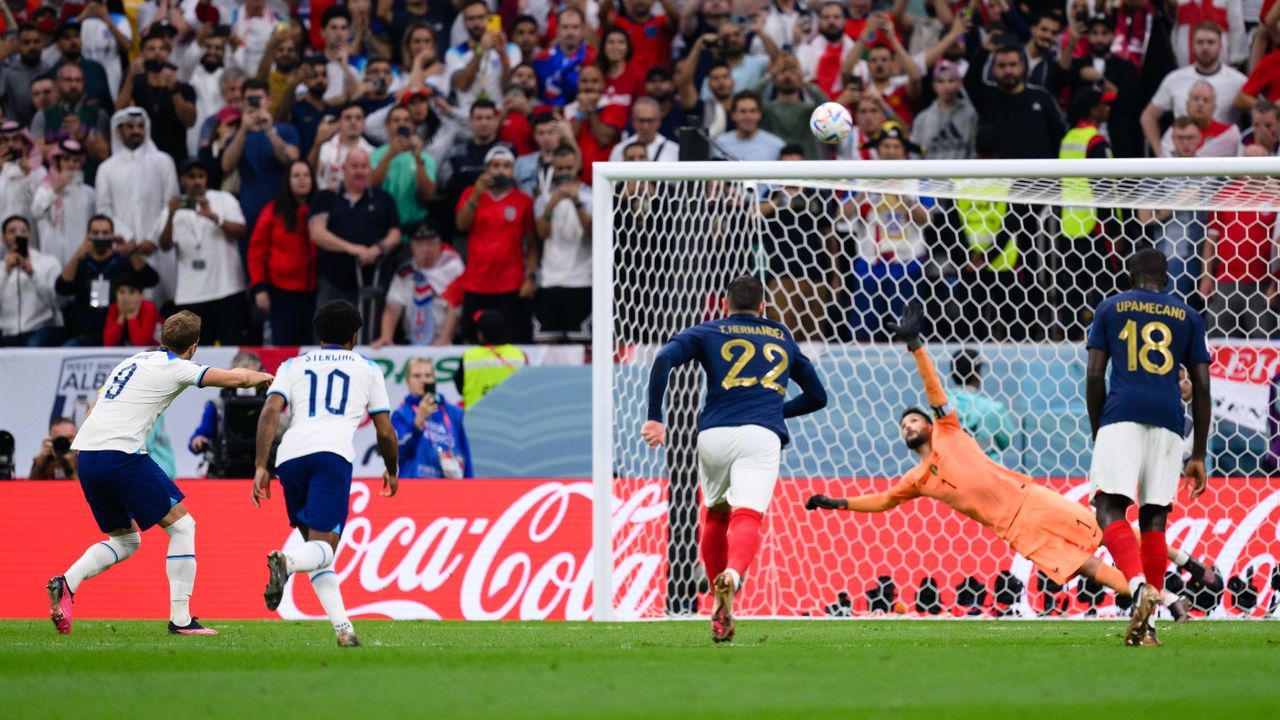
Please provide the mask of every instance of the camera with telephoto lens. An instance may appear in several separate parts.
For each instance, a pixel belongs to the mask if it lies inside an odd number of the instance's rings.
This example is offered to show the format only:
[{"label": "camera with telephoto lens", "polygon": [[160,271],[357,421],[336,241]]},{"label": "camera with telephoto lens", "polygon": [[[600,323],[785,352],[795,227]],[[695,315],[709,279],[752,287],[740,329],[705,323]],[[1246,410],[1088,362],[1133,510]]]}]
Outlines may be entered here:
[{"label": "camera with telephoto lens", "polygon": [[[249,388],[228,388],[221,391],[221,410],[216,441],[211,444],[207,475],[211,478],[253,478],[255,470],[256,438],[258,419],[266,399],[265,391]],[[274,467],[274,447],[269,467]]]},{"label": "camera with telephoto lens", "polygon": [[65,456],[71,451],[71,440],[66,437],[56,437],[51,440],[51,446],[55,455],[60,456]]},{"label": "camera with telephoto lens", "polygon": [[0,430],[0,480],[9,480],[14,478],[15,473],[14,458],[15,440],[13,435],[8,431]]}]

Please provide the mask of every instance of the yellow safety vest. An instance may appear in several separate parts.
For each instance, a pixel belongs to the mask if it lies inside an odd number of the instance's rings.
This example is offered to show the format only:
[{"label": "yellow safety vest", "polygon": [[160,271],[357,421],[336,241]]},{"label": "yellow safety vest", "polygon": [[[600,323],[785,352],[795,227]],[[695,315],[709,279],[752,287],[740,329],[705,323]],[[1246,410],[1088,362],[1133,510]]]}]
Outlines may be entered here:
[{"label": "yellow safety vest", "polygon": [[[1092,234],[1098,223],[1097,211],[1090,207],[1063,207],[1061,220],[1062,232],[1065,237],[1072,239],[1086,237]],[[1090,124],[1076,127],[1068,131],[1061,142],[1059,159],[1086,159],[1089,145],[1093,138],[1100,134],[1096,125]],[[1093,201],[1089,178],[1063,178],[1062,183],[1062,197],[1064,201]]]},{"label": "yellow safety vest", "polygon": [[[962,230],[970,250],[986,253],[992,246],[997,236],[1003,231],[1005,219],[1008,212],[1008,202],[1000,201],[958,199],[955,204],[961,220]],[[1010,237],[1001,249],[999,255],[988,264],[987,269],[994,271],[1006,271],[1016,269],[1019,257],[1016,237]],[[988,183],[965,185],[965,191],[988,191],[1004,195],[1008,189],[1008,183]]]},{"label": "yellow safety vest", "polygon": [[517,371],[527,365],[527,359],[523,351],[513,345],[507,344],[498,346],[483,345],[470,348],[464,352],[462,357],[463,379],[463,400],[466,408],[470,409],[483,397]]}]

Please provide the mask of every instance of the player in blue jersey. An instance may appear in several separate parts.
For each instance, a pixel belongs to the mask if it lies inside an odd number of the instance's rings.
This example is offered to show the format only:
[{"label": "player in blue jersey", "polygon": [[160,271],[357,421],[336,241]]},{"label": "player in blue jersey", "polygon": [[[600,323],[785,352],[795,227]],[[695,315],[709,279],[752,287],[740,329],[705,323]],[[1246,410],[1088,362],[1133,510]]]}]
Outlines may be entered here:
[{"label": "player in blue jersey", "polygon": [[140,352],[114,367],[71,446],[77,452],[80,485],[97,524],[108,538],[91,546],[65,573],[50,580],[47,586],[51,605],[51,619],[59,634],[71,632],[73,596],[82,582],[131,557],[141,545],[141,532],[158,524],[169,537],[166,567],[170,588],[169,634],[217,635],[191,616],[189,607],[196,571],[195,522],[183,503],[184,495],[146,452],[145,441],[157,419],[177,396],[188,387],[243,388],[265,386],[274,379],[269,374],[243,369],[221,370],[191,363],[200,335],[201,319],[185,310],[168,318],[162,326],[160,350]]},{"label": "player in blue jersey", "polygon": [[[735,630],[731,602],[760,546],[760,525],[778,479],[781,447],[790,440],[784,419],[814,412],[826,406],[827,394],[810,360],[804,355],[784,325],[764,317],[764,287],[758,279],[746,275],[729,283],[723,307],[728,317],[697,325],[678,334],[657,354],[649,380],[648,418],[640,432],[650,448],[664,444],[663,403],[670,370],[695,359],[706,373],[707,393],[697,424],[697,447],[700,483],[705,509],[699,550],[708,576],[714,579],[714,603],[712,613],[712,641],[731,641]],[[803,393],[786,401],[787,384],[793,378]]]},{"label": "player in blue jersey", "polygon": [[[1158,604],[1167,567],[1166,520],[1184,472],[1182,462],[1184,419],[1178,367],[1186,367],[1192,387],[1193,448],[1184,468],[1193,500],[1206,488],[1205,454],[1211,414],[1209,356],[1202,317],[1180,299],[1164,291],[1168,283],[1167,260],[1154,248],[1135,252],[1127,264],[1133,289],[1107,298],[1097,307],[1088,338],[1087,403],[1094,448],[1089,474],[1092,498],[1105,545],[1128,580],[1135,605],[1125,640],[1126,645],[1159,645],[1151,619]],[[1126,509],[1136,502],[1139,507],[1140,543],[1126,519]],[[1108,390],[1107,368],[1111,370]]]},{"label": "player in blue jersey", "polygon": [[374,424],[378,448],[384,462],[382,497],[393,496],[397,489],[398,438],[390,420],[388,396],[381,368],[352,350],[363,321],[355,305],[342,299],[325,303],[314,313],[313,328],[323,346],[286,361],[278,370],[258,421],[255,480],[252,495],[255,506],[270,496],[269,458],[282,410],[289,405],[292,419],[279,445],[275,459],[290,524],[298,529],[304,542],[293,551],[274,551],[268,554],[269,579],[264,595],[268,610],[276,610],[282,599],[285,584],[290,574],[305,571],[330,620],[340,647],[353,647],[361,645],[345,610],[333,564],[347,515],[355,454],[352,438],[367,411]]}]

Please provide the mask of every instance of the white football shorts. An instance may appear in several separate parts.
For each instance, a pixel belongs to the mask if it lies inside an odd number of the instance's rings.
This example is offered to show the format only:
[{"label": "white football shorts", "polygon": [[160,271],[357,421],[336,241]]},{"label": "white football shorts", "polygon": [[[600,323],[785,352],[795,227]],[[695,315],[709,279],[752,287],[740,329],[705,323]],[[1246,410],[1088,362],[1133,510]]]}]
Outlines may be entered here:
[{"label": "white football shorts", "polygon": [[764,513],[769,505],[779,474],[781,443],[779,436],[771,430],[754,425],[712,428],[699,432],[697,442],[699,477],[705,506],[712,507],[727,502],[732,508],[745,507]]},{"label": "white football shorts", "polygon": [[1089,474],[1091,497],[1099,492],[1124,496],[1142,505],[1173,505],[1182,474],[1184,438],[1165,428],[1132,422],[1121,422],[1107,425],[1099,430],[1095,441]]}]

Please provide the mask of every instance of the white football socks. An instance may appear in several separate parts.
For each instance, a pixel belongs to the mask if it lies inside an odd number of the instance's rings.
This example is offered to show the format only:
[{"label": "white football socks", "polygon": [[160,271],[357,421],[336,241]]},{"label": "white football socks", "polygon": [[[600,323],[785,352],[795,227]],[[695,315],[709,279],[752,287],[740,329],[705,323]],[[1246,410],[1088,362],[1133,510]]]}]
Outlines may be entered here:
[{"label": "white football socks", "polygon": [[1139,598],[1139,592],[1142,586],[1146,584],[1146,576],[1141,574],[1129,579],[1130,596],[1134,599],[1135,603]]},{"label": "white football socks", "polygon": [[197,566],[195,552],[195,531],[196,523],[191,515],[186,515],[163,529],[170,536],[166,561],[166,571],[170,587],[171,605],[170,621],[176,626],[185,627],[192,621],[189,605],[194,586]]},{"label": "white football socks", "polygon": [[91,545],[75,563],[65,571],[64,576],[69,590],[73,593],[77,591],[81,582],[102,572],[117,563],[122,562],[132,555],[140,547],[141,537],[138,532],[115,536],[108,536],[107,540]]},{"label": "white football socks", "polygon": [[350,633],[354,632],[353,626],[348,617],[340,591],[337,575],[327,567],[309,573],[313,588],[332,624],[336,634]]},{"label": "white football socks", "polygon": [[1174,550],[1175,557],[1173,559],[1173,563],[1180,568],[1186,565],[1186,564],[1192,557],[1186,552],[1182,550]]},{"label": "white football socks", "polygon": [[309,572],[330,566],[334,558],[334,550],[327,542],[319,540],[312,540],[304,543],[300,548],[286,554],[287,565],[289,573],[300,572]]},{"label": "white football socks", "polygon": [[732,581],[735,591],[740,590],[742,581],[740,576],[736,570],[730,568],[725,571],[728,574]]}]

